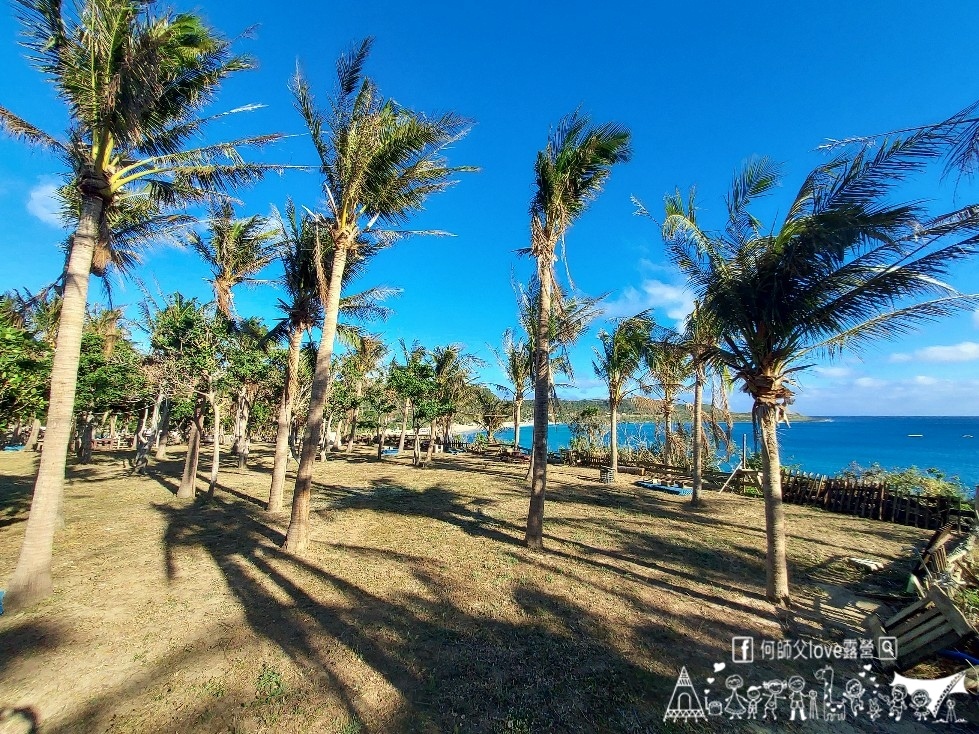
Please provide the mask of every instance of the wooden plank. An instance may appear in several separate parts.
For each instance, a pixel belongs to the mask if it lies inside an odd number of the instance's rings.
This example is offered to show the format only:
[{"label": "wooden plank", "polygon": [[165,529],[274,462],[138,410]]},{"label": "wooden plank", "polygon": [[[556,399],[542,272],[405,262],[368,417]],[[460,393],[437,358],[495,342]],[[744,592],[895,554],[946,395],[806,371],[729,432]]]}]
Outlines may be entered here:
[{"label": "wooden plank", "polygon": [[976,630],[970,625],[968,621],[943,590],[937,587],[932,587],[929,591],[928,596],[943,613],[945,617],[959,634],[966,635],[975,634]]},{"label": "wooden plank", "polygon": [[923,610],[929,605],[933,603],[931,599],[926,597],[910,605],[899,611],[883,623],[888,630],[899,624],[904,620],[913,615],[917,614]]},{"label": "wooden plank", "polygon": [[902,625],[905,629],[897,628],[889,630],[889,634],[898,638],[901,646],[911,649],[916,647],[919,639],[929,637],[935,629],[945,629],[949,631],[954,631],[952,626],[939,609],[935,609],[933,615],[923,615],[917,619],[911,620]]},{"label": "wooden plank", "polygon": [[949,647],[954,645],[959,641],[960,637],[953,632],[942,637],[935,639],[931,644],[926,647],[922,647],[915,651],[907,655],[901,654],[899,649],[899,656],[897,661],[889,662],[881,667],[885,670],[889,670],[897,668],[904,670],[912,667],[935,652]]},{"label": "wooden plank", "polygon": [[890,636],[900,637],[905,636],[918,627],[927,626],[930,628],[934,626],[933,622],[936,620],[940,623],[944,623],[944,616],[941,611],[928,600],[928,605],[926,609],[905,619],[898,624],[889,624],[885,625]]}]

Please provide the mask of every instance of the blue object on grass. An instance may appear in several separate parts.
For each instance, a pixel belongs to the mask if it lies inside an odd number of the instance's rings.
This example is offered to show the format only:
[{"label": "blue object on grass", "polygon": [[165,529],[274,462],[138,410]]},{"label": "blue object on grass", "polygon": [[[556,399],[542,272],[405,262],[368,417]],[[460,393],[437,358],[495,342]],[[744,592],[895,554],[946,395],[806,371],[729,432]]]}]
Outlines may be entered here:
[{"label": "blue object on grass", "polygon": [[22,445],[18,446],[10,446],[4,447],[3,451],[22,451],[25,447]]},{"label": "blue object on grass", "polygon": [[5,590],[0,590],[0,615],[2,615],[4,611],[3,608],[3,598],[5,594]]},{"label": "blue object on grass", "polygon": [[654,483],[647,481],[637,481],[635,484],[642,487],[679,496],[692,496],[692,489],[680,487],[676,487]]},{"label": "blue object on grass", "polygon": [[382,456],[389,455],[396,455],[400,452],[396,449],[386,449],[381,452]]},{"label": "blue object on grass", "polygon": [[961,660],[968,662],[973,665],[979,665],[979,659],[966,653],[955,650],[946,650],[948,649],[939,651],[939,655],[952,659]]}]

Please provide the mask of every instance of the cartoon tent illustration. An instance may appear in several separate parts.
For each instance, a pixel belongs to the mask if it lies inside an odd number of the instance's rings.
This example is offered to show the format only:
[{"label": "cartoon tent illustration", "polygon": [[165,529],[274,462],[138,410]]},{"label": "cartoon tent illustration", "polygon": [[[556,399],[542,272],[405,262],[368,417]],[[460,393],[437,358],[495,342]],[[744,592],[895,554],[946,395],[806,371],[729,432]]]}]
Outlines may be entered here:
[{"label": "cartoon tent illustration", "polygon": [[688,674],[685,665],[681,670],[664,717],[664,721],[689,720],[706,720],[707,718],[695,689]]}]

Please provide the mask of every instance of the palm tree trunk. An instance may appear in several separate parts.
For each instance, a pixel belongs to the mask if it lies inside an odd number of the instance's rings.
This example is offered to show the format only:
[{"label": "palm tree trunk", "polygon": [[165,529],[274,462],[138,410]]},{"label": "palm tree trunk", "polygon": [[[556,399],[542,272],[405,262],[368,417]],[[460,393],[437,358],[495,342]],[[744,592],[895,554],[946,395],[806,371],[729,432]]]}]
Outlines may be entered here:
[{"label": "palm tree trunk", "polygon": [[545,263],[538,255],[538,273],[540,281],[540,298],[534,361],[535,377],[533,437],[533,464],[531,474],[531,493],[525,537],[525,545],[532,549],[541,549],[543,545],[543,522],[546,485],[548,414],[550,391],[550,372],[549,367],[551,312],[552,274],[550,261]]},{"label": "palm tree trunk", "polygon": [[323,425],[323,415],[330,391],[332,354],[336,332],[342,279],[347,253],[346,249],[338,243],[333,262],[321,337],[312,384],[309,412],[294,492],[291,519],[283,549],[292,553],[301,553],[307,548],[309,541],[309,513],[310,509],[312,476]]},{"label": "palm tree trunk", "polygon": [[760,420],[762,443],[762,480],[765,505],[767,552],[766,561],[766,590],[768,598],[774,604],[787,606],[790,601],[786,553],[785,525],[781,483],[781,471],[777,431],[777,409],[756,403],[756,410],[760,415]]},{"label": "palm tree trunk", "polygon": [[610,432],[610,463],[613,481],[617,473],[618,463],[617,430],[618,422],[617,417],[618,401],[614,400],[614,396],[610,393]]},{"label": "palm tree trunk", "polygon": [[171,398],[165,398],[161,411],[161,417],[159,430],[156,437],[157,444],[155,457],[158,461],[167,459],[167,444],[169,433],[169,425],[171,405]]},{"label": "palm tree trunk", "polygon": [[421,462],[420,438],[419,431],[419,427],[415,425],[414,431],[413,450],[412,454],[413,460],[413,466],[418,466]]},{"label": "palm tree trunk", "polygon": [[354,408],[353,408],[351,416],[350,435],[350,439],[348,444],[346,453],[351,454],[354,448],[356,435],[358,427],[359,411],[359,406]]},{"label": "palm tree trunk", "polygon": [[399,454],[403,453],[405,444],[409,410],[410,399],[406,398],[404,405],[402,423],[399,443],[398,450]]},{"label": "palm tree trunk", "polygon": [[40,427],[40,418],[35,418],[32,422],[30,432],[24,446],[25,446],[25,451],[34,451],[38,442]]},{"label": "palm tree trunk", "polygon": [[76,388],[82,333],[93,254],[104,205],[102,197],[85,190],[92,183],[85,180],[82,184],[81,210],[64,278],[64,290],[55,351],[52,366],[47,424],[44,446],[34,487],[30,513],[16,567],[7,587],[4,603],[8,609],[24,608],[49,595],[52,589],[51,564],[54,534],[60,511]]},{"label": "palm tree trunk", "polygon": [[693,473],[691,505],[696,506],[700,504],[700,497],[703,481],[703,461],[702,457],[703,441],[703,432],[702,428],[703,418],[702,408],[703,396],[703,386],[705,379],[703,364],[698,361],[695,368],[694,399],[692,423],[692,449]]},{"label": "palm tree trunk", "polygon": [[250,451],[250,432],[249,428],[251,407],[252,403],[250,387],[244,387],[239,398],[238,414],[239,418],[239,424],[237,428],[238,433],[237,442],[238,469],[246,469]]},{"label": "palm tree trunk", "polygon": [[290,335],[287,368],[279,410],[272,480],[269,499],[266,509],[269,513],[276,514],[282,511],[283,492],[289,457],[289,447],[292,418],[293,397],[295,393],[303,330],[296,325]]},{"label": "palm tree trunk", "polygon": [[213,499],[218,479],[220,464],[220,457],[221,437],[220,428],[221,422],[220,407],[220,403],[216,395],[212,393],[211,400],[212,406],[214,429],[214,440],[212,450],[212,464],[208,489],[208,501]]},{"label": "palm tree trunk", "polygon": [[430,435],[429,444],[426,457],[426,462],[431,462],[434,451],[435,441],[435,421],[433,420],[430,425]]},{"label": "palm tree trunk", "polygon": [[199,461],[200,446],[202,430],[201,425],[201,418],[199,408],[195,405],[195,411],[191,421],[191,426],[188,441],[188,447],[181,481],[176,497],[184,499],[193,499],[196,494],[196,480]]},{"label": "palm tree trunk", "polygon": [[664,416],[664,464],[668,467],[672,466],[673,448],[672,416],[673,410],[672,397],[664,394],[663,410]]},{"label": "palm tree trunk", "polygon": [[519,438],[521,418],[521,406],[522,400],[514,399],[514,440],[513,444],[514,448],[514,453],[518,452],[519,448]]},{"label": "palm tree trunk", "polygon": [[79,460],[80,464],[91,464],[93,460],[93,449],[95,422],[94,414],[90,411],[87,411],[82,418],[82,429],[80,432],[81,439],[80,443]]}]

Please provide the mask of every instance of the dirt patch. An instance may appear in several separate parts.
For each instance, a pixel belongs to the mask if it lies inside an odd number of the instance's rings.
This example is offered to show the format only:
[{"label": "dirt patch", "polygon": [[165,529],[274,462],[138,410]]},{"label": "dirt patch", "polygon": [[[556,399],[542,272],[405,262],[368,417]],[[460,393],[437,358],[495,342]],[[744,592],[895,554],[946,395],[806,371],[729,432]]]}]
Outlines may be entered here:
[{"label": "dirt patch", "polygon": [[[44,732],[258,732],[554,732],[674,730],[662,719],[682,665],[701,684],[718,662],[731,661],[732,636],[778,639],[785,633],[764,596],[763,504],[758,500],[708,493],[706,506],[693,512],[681,498],[640,490],[623,478],[616,486],[599,485],[597,470],[550,467],[543,553],[531,553],[521,545],[528,501],[522,468],[466,455],[441,456],[426,470],[413,469],[407,459],[373,460],[367,451],[316,466],[313,541],[306,557],[293,558],[280,550],[289,513],[271,519],[262,510],[271,474],[271,447],[259,445],[248,470],[222,468],[219,492],[211,504],[175,500],[181,453],[140,478],[127,475],[123,453],[103,452],[92,466],[69,468],[64,528],[55,540],[55,595],[34,609],[0,619],[0,706],[32,713]],[[786,506],[792,582],[799,595],[818,594],[842,557],[856,555],[898,564],[926,531]],[[0,570],[6,578],[15,563],[28,505],[32,456],[0,454]],[[685,726],[691,731],[743,730],[742,723],[717,719]],[[771,662],[758,673],[811,675],[811,670]],[[957,712],[973,721],[979,718],[971,703]],[[799,731],[821,731],[816,723],[794,724]],[[848,722],[875,730],[866,718]],[[717,682],[713,698],[728,696]]]}]

